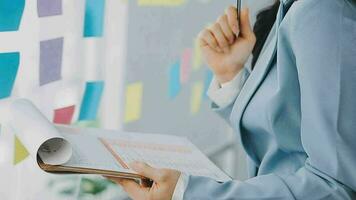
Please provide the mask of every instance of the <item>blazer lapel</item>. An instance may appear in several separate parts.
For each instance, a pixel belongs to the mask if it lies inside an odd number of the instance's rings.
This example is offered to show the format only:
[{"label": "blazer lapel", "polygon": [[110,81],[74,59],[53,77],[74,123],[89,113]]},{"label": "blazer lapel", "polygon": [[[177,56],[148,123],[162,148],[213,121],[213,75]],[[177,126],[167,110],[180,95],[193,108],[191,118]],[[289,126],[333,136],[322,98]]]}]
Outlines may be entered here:
[{"label": "blazer lapel", "polygon": [[[283,19],[287,11],[282,1],[277,15],[276,23],[272,29],[269,37],[273,37],[263,50],[254,68],[237,98],[231,113],[230,120],[234,127],[233,127],[237,132],[238,138],[246,152],[255,163],[259,167],[259,162],[254,153],[248,150],[247,146],[244,142],[242,136],[241,127],[242,117],[247,106],[251,99],[262,82],[266,76],[269,70],[273,64],[273,61],[276,55],[277,49],[278,32],[279,26]],[[290,2],[295,2],[292,0],[284,0]]]},{"label": "blazer lapel", "polygon": [[[270,36],[272,38],[269,43],[261,54],[254,68],[237,98],[230,117],[231,124],[233,124],[234,128],[237,132],[242,145],[247,150],[241,137],[241,119],[246,108],[249,102],[268,72],[273,63],[272,63],[274,58],[276,54],[277,46],[277,29],[276,24],[271,31]],[[256,161],[255,155],[250,152],[246,151],[253,160]]]}]

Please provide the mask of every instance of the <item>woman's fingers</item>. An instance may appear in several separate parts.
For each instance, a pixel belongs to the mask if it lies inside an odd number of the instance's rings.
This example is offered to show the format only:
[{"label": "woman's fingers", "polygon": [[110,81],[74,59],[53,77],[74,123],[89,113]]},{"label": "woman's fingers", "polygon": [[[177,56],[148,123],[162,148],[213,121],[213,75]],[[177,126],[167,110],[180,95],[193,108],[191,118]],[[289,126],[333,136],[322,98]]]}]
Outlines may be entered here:
[{"label": "woman's fingers", "polygon": [[219,45],[219,46],[223,51],[224,53],[228,53],[229,51],[229,44],[228,40],[225,36],[219,23],[215,23],[209,28],[212,33],[217,41]]},{"label": "woman's fingers", "polygon": [[[249,18],[249,12],[248,8],[242,9],[240,13],[238,13],[236,8],[234,6],[230,6],[230,7],[226,9],[225,14],[219,17],[216,23],[215,23],[208,28],[204,29],[199,35],[200,44],[202,47],[209,46],[213,50],[220,53],[224,52],[225,53],[229,53],[230,49],[230,45],[234,44],[235,40],[239,36],[240,32],[242,37],[251,41],[256,41],[255,36],[253,31],[251,25]],[[240,14],[240,23],[237,19],[238,14]]]},{"label": "woman's fingers", "polygon": [[249,17],[249,9],[247,8],[243,8],[241,12],[241,29],[241,33],[244,38],[249,39],[255,41],[255,35],[252,29],[252,28]]},{"label": "woman's fingers", "polygon": [[222,52],[223,51],[219,48],[218,43],[214,36],[209,29],[204,29],[199,35],[200,46],[204,46],[208,45],[211,48],[218,52]]},{"label": "woman's fingers", "polygon": [[233,31],[228,23],[228,20],[227,15],[223,15],[219,17],[217,22],[218,22],[226,38],[228,39],[229,43],[229,44],[233,44],[235,39],[235,36]]},{"label": "woman's fingers", "polygon": [[160,171],[152,167],[145,163],[139,162],[134,162],[130,164],[130,168],[131,168],[136,172],[141,175],[150,179],[156,182],[160,182],[160,179],[159,179],[161,175]]},{"label": "woman's fingers", "polygon": [[142,187],[136,182],[132,180],[120,178],[104,176],[106,178],[112,181],[121,186],[122,186],[123,189],[131,198],[136,199],[143,199],[146,195],[147,192],[148,194],[149,188]]},{"label": "woman's fingers", "polygon": [[228,23],[232,31],[235,33],[236,37],[238,37],[240,31],[239,22],[237,20],[238,12],[237,14],[237,10],[234,6],[230,6],[226,9],[225,13],[227,17]]},{"label": "woman's fingers", "polygon": [[149,188],[141,187],[139,184],[132,180],[122,179],[117,183],[120,184],[126,193],[133,199],[145,199],[149,191]]}]

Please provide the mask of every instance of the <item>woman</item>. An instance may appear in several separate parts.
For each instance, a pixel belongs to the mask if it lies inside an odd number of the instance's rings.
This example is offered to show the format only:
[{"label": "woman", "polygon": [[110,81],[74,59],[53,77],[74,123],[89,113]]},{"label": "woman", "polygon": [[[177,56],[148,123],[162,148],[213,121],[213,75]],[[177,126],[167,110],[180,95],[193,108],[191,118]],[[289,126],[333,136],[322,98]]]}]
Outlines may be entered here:
[{"label": "woman", "polygon": [[[235,181],[220,183],[204,177],[189,176],[173,170],[156,169],[142,163],[133,163],[132,168],[141,174],[155,181],[151,188],[141,187],[134,182],[126,180],[114,180],[121,185],[133,199],[277,199],[356,199],[356,4],[354,0],[304,0],[300,1],[280,0],[273,7],[259,15],[254,34],[250,27],[247,8],[242,11],[240,26],[236,21],[237,14],[235,8],[231,7],[210,27],[202,31],[199,37],[205,59],[216,76],[208,92],[213,101],[213,108],[231,123],[249,158],[249,179],[243,182]],[[244,65],[252,52],[254,56],[252,69],[247,69]],[[276,18],[273,27],[262,20]],[[264,34],[270,28],[269,35]]]}]

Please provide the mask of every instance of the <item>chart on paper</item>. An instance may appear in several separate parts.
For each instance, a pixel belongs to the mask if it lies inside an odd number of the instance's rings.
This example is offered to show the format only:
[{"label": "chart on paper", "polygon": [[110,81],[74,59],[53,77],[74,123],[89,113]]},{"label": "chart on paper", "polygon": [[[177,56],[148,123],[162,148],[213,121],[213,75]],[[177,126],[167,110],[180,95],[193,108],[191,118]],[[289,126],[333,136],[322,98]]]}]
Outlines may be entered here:
[{"label": "chart on paper", "polygon": [[218,168],[206,157],[192,144],[184,138],[179,138],[177,144],[166,143],[162,140],[158,142],[147,142],[141,138],[140,141],[127,140],[123,139],[108,139],[100,138],[100,140],[111,153],[119,164],[124,168],[129,169],[128,163],[135,161],[142,161],[154,167],[159,168],[175,169],[191,175],[200,176],[204,176],[212,178],[216,180],[225,181],[231,179],[226,175]]}]

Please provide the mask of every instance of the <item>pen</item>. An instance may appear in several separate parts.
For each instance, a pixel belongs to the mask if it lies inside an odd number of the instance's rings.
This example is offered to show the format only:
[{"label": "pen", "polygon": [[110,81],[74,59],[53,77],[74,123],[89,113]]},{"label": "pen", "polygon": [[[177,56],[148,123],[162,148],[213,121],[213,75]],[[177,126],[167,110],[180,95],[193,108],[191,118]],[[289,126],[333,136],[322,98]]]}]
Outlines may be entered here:
[{"label": "pen", "polygon": [[237,2],[236,8],[237,6],[237,20],[239,23],[240,19],[241,5],[241,0],[237,0],[237,1],[236,4]]}]

